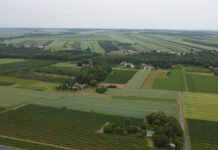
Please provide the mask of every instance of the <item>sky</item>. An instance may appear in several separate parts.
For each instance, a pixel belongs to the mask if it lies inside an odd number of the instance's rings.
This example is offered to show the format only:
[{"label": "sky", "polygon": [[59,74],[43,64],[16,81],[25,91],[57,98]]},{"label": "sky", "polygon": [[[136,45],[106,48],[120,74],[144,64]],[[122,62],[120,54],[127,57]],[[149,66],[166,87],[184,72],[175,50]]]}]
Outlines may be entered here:
[{"label": "sky", "polygon": [[117,28],[134,29],[138,28],[143,29],[173,29],[218,30],[218,0],[0,0],[0,27],[15,27],[20,28],[24,27],[37,28]]}]

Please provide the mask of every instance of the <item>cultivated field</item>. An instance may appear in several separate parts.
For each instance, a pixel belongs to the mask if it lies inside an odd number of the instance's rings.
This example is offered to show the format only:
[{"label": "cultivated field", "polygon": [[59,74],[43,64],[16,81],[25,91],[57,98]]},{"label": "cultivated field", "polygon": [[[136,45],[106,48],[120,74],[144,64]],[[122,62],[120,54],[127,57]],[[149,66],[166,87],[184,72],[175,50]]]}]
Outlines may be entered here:
[{"label": "cultivated field", "polygon": [[[102,149],[116,149],[118,146],[122,149],[147,149],[146,143],[145,139],[128,136],[122,136],[107,134],[96,133],[104,124],[106,122],[118,119],[121,117],[108,116],[94,113],[88,113],[76,111],[59,109],[31,105],[16,110],[7,112],[0,115],[1,122],[0,123],[0,134],[6,136],[14,137],[36,141],[76,149],[87,150]],[[13,123],[10,121],[13,120]]]},{"label": "cultivated field", "polygon": [[0,61],[0,65],[5,64],[17,62],[21,62],[26,60],[22,59],[5,59],[1,58]]},{"label": "cultivated field", "polygon": [[106,79],[106,83],[111,83],[120,84],[124,84],[128,82],[134,75],[136,72],[135,70],[113,70],[111,74],[109,75],[107,81]]},{"label": "cultivated field", "polygon": [[128,89],[140,89],[142,85],[146,79],[150,71],[146,70],[139,70],[127,84],[125,88]]},{"label": "cultivated field", "polygon": [[217,150],[218,148],[217,138],[218,134],[218,127],[217,129],[218,123],[218,95],[214,94],[191,93],[190,93],[185,93],[183,96],[184,116],[187,122],[187,125],[190,138],[191,142],[191,146],[192,150],[204,150],[206,149]]},{"label": "cultivated field", "polygon": [[0,92],[2,99],[0,99],[0,107],[10,107],[19,105],[24,104],[36,104],[46,106],[56,107],[61,108],[65,106],[69,109],[89,112],[93,111],[99,113],[130,117],[143,118],[148,114],[152,112],[159,111],[163,111],[170,115],[177,117],[178,108],[175,100],[174,103],[169,103],[163,102],[163,103],[148,101],[134,100],[136,101],[121,99],[99,98],[75,95],[53,94],[55,93],[41,92],[28,90],[15,88],[5,87],[0,87]]},{"label": "cultivated field", "polygon": [[105,94],[109,95],[113,95],[130,96],[134,96],[147,97],[151,97],[164,98],[177,99],[178,97],[178,92],[174,91],[157,90],[150,90],[134,89],[108,89],[108,90]]},{"label": "cultivated field", "polygon": [[185,91],[185,87],[183,75],[182,70],[178,69],[172,69],[174,70],[170,70],[169,75],[164,74],[163,72],[159,72],[159,74],[157,78],[156,79],[153,84],[152,89],[171,90],[180,91]]},{"label": "cultivated field", "polygon": [[66,62],[62,62],[64,63],[58,63],[53,65],[53,66],[62,67],[66,67],[75,68],[79,68],[81,67],[77,66],[77,64],[68,63]]},{"label": "cultivated field", "polygon": [[204,75],[198,74],[194,74],[186,73],[186,77],[189,90],[195,92],[199,92],[214,93],[218,93],[218,77],[213,75],[214,74]]}]

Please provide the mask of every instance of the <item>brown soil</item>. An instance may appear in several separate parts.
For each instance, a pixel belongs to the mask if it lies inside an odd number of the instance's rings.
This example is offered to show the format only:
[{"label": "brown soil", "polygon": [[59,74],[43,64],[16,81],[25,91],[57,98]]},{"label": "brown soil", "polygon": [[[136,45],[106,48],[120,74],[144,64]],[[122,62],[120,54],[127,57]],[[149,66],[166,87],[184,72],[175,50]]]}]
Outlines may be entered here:
[{"label": "brown soil", "polygon": [[122,88],[120,89],[125,88],[126,84],[117,84],[105,83],[101,83],[97,86],[102,87],[103,86],[104,87],[108,87],[106,86],[112,85],[116,86],[118,88]]}]

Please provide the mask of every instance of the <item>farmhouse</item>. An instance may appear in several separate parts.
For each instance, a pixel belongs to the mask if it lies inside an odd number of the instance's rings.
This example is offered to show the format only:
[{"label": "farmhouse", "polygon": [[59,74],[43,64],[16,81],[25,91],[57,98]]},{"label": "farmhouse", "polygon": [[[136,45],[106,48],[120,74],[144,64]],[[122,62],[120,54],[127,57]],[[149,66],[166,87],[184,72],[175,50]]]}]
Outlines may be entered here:
[{"label": "farmhouse", "polygon": [[171,148],[175,148],[175,144],[171,142],[169,145]]},{"label": "farmhouse", "polygon": [[153,66],[143,63],[142,62],[142,66],[144,70],[150,70],[154,68]]},{"label": "farmhouse", "polygon": [[85,63],[81,65],[83,66],[81,67],[93,67],[93,64],[91,62],[86,64]]},{"label": "farmhouse", "polygon": [[152,137],[154,133],[154,131],[147,131],[146,134],[147,137]]},{"label": "farmhouse", "polygon": [[125,67],[129,67],[134,68],[135,67],[134,64],[126,62],[126,61],[122,62],[119,64]]},{"label": "farmhouse", "polygon": [[80,84],[76,83],[73,87],[74,90],[82,90],[86,88],[86,85],[84,84]]}]

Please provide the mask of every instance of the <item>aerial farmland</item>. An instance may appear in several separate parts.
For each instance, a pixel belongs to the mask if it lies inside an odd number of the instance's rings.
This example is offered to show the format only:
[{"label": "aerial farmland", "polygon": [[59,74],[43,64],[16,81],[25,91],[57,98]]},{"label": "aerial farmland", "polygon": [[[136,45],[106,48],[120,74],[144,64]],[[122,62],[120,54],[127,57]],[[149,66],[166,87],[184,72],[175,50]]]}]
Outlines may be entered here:
[{"label": "aerial farmland", "polygon": [[[174,149],[179,150],[218,149],[217,135],[218,83],[217,69],[218,65],[218,58],[217,47],[213,45],[216,41],[216,36],[204,37],[191,35],[176,34],[169,31],[155,32],[148,30],[120,30],[89,29],[85,30],[63,29],[49,29],[45,30],[39,29],[40,37],[35,30],[30,33],[31,37],[23,33],[22,29],[17,29],[17,33],[12,36],[2,36],[0,43],[0,145],[4,145],[29,150],[45,150],[71,150],[75,149],[86,150],[109,150],[113,149],[160,150]],[[6,35],[6,31],[1,28],[0,32]],[[163,122],[157,121],[159,116]],[[171,131],[173,125],[176,131]]]}]

